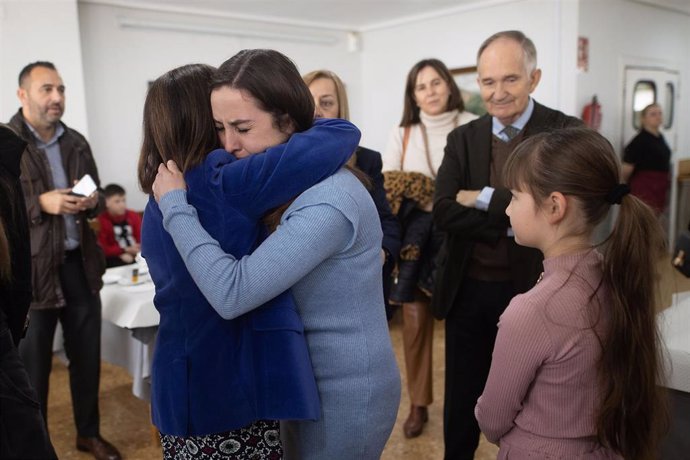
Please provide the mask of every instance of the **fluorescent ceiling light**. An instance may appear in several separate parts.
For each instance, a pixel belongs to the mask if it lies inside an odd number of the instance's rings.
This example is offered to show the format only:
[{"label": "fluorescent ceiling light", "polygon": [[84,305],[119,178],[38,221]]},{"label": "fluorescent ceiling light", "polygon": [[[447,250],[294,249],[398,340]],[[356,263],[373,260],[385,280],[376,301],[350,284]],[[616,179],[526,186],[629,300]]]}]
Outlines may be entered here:
[{"label": "fluorescent ceiling light", "polygon": [[218,35],[237,37],[254,38],[296,42],[324,45],[335,45],[339,40],[336,36],[329,35],[300,34],[276,32],[239,29],[232,26],[223,27],[215,26],[209,26],[201,24],[187,24],[137,19],[133,19],[119,16],[118,21],[120,27],[125,28],[149,30],[156,30],[189,33],[195,34]]}]

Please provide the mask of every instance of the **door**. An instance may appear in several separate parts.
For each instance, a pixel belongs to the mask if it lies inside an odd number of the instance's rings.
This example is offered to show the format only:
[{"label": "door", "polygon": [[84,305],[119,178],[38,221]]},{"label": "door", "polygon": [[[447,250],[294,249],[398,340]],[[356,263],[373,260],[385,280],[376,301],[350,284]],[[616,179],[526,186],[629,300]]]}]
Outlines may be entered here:
[{"label": "door", "polygon": [[660,105],[662,109],[664,122],[662,128],[662,132],[673,153],[677,147],[677,111],[676,103],[678,96],[679,73],[673,70],[656,68],[632,67],[625,67],[625,74],[622,140],[625,146],[640,129],[640,113],[643,108],[654,102]]}]

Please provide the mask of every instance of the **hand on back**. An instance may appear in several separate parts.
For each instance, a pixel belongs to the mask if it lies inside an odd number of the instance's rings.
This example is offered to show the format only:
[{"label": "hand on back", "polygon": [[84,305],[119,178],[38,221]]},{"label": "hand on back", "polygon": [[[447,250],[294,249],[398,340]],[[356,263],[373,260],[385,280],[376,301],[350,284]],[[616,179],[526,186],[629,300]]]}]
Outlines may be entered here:
[{"label": "hand on back", "polygon": [[170,160],[166,164],[160,163],[157,174],[152,188],[156,202],[160,202],[161,197],[172,190],[186,190],[186,183],[183,174],[179,169],[174,161]]}]

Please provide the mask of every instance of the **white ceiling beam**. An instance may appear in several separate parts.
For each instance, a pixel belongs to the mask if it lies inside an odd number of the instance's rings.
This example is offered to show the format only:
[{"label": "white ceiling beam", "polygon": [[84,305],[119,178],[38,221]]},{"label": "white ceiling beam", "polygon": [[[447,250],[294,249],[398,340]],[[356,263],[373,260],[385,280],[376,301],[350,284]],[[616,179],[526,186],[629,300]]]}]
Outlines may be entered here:
[{"label": "white ceiling beam", "polygon": [[207,9],[185,6],[165,5],[140,1],[116,0],[77,0],[82,3],[118,7],[137,10],[150,11],[219,18],[259,22],[271,24],[319,29],[344,32],[357,31],[357,27],[340,24],[309,21],[280,17],[248,14],[216,9]]},{"label": "white ceiling beam", "polygon": [[267,39],[305,43],[324,45],[333,45],[340,41],[338,37],[332,35],[296,34],[277,32],[248,30],[235,27],[212,26],[204,24],[187,24],[162,21],[157,21],[145,19],[138,19],[123,17],[118,17],[118,25],[123,28],[135,29],[168,31],[199,34],[216,35],[238,37]]}]

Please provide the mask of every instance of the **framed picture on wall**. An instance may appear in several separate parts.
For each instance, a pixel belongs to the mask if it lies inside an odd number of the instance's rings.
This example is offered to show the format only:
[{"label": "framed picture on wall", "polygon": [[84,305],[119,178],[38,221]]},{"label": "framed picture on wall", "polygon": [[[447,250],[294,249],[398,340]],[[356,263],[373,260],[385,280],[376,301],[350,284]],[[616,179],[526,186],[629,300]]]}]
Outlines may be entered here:
[{"label": "framed picture on wall", "polygon": [[468,66],[449,69],[456,83],[460,89],[466,111],[479,115],[483,115],[487,113],[480,95],[479,86],[477,80],[477,66]]}]

